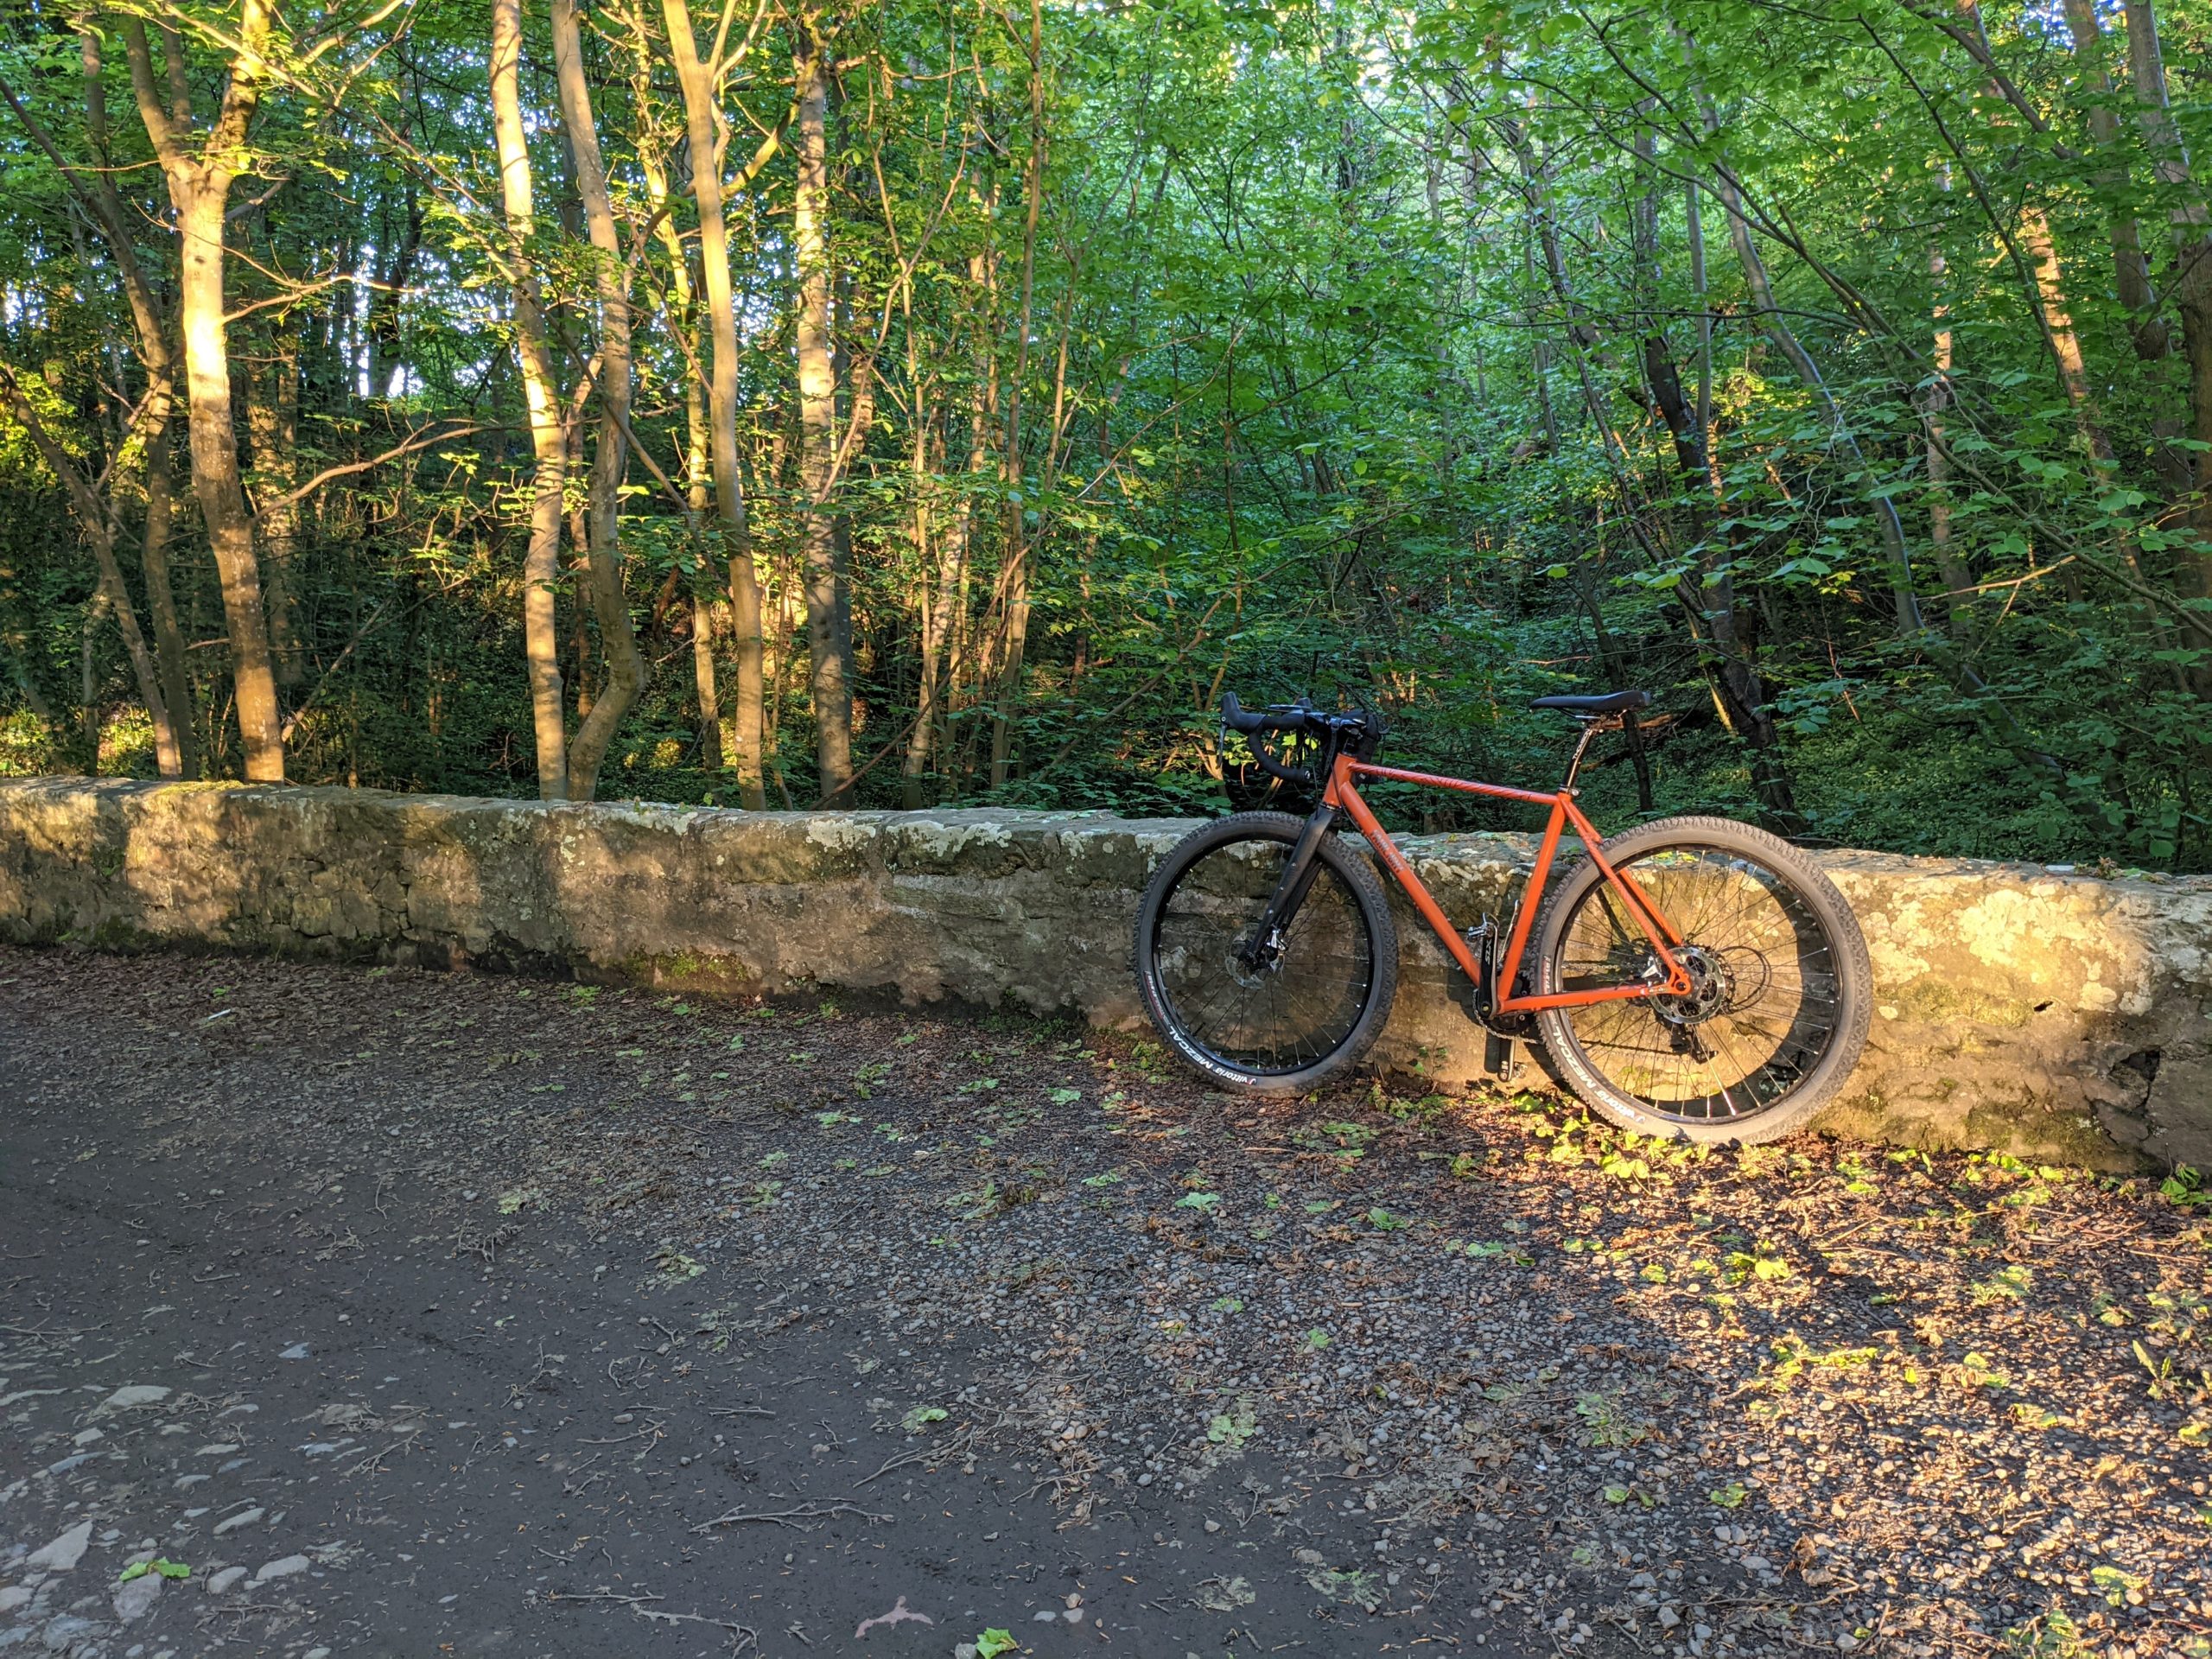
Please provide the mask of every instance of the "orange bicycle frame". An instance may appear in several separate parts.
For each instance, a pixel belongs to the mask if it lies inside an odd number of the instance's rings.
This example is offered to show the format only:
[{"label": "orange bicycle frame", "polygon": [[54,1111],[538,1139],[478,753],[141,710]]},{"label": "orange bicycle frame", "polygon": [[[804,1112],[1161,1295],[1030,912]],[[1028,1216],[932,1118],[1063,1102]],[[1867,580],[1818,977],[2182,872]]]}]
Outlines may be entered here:
[{"label": "orange bicycle frame", "polygon": [[[1681,935],[1643,890],[1609,863],[1601,849],[1601,837],[1580,809],[1570,788],[1548,793],[1458,779],[1368,763],[1341,753],[1334,760],[1323,797],[1324,805],[1347,814],[1446,950],[1480,991],[1484,978],[1476,957],[1357,791],[1356,779],[1370,777],[1549,807],[1549,817],[1491,994],[1494,1014],[1529,1013],[1662,995],[1684,995],[1693,991],[1692,980],[1670,948],[1685,944]],[[1522,997],[1511,993],[1563,832],[1571,823],[1590,857],[1650,944],[1668,976],[1666,980]]]}]

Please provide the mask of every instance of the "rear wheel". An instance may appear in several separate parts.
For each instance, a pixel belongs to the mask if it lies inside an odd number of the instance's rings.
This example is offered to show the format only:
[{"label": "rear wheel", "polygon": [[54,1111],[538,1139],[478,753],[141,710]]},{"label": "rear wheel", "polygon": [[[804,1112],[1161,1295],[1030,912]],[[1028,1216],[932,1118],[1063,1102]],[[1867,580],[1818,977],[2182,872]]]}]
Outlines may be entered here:
[{"label": "rear wheel", "polygon": [[1300,1094],[1313,1090],[1354,1065],[1374,1043],[1389,1011],[1397,976],[1397,941],[1384,893],[1371,868],[1331,834],[1319,844],[1312,887],[1287,930],[1259,961],[1251,959],[1259,923],[1303,829],[1303,820],[1285,813],[1252,812],[1225,818],[1193,832],[1167,855],[1139,906],[1134,951],[1136,976],[1147,1012],[1173,1050],[1217,1086],[1250,1094]]},{"label": "rear wheel", "polygon": [[[1599,1114],[1628,1130],[1711,1143],[1769,1141],[1796,1130],[1843,1090],[1864,1046],[1872,1013],[1872,969],[1863,936],[1846,900],[1824,874],[1783,841],[1763,830],[1720,818],[1684,817],[1659,822],[1605,842],[1605,857],[1655,905],[1686,940],[1675,953],[1694,982],[1689,995],[1606,1001],[1541,1013],[1537,1024],[1547,1051],[1565,1081]],[[1553,995],[1626,984],[1658,970],[1653,947],[1596,865],[1586,860],[1560,879],[1535,928],[1538,994]]]}]

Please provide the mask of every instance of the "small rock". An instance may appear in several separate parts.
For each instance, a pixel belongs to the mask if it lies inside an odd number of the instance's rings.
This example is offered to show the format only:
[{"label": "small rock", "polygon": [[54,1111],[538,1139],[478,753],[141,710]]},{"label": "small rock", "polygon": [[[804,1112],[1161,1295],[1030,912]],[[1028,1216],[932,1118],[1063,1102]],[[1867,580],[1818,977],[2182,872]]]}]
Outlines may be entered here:
[{"label": "small rock", "polygon": [[1295,1551],[1294,1560],[1301,1566],[1318,1567],[1325,1564],[1325,1558],[1320,1551],[1307,1547]]},{"label": "small rock", "polygon": [[122,1409],[156,1404],[168,1398],[172,1391],[168,1387],[154,1385],[129,1385],[118,1389],[101,1403],[105,1409]]},{"label": "small rock", "polygon": [[48,1650],[58,1653],[66,1652],[96,1632],[97,1627],[91,1620],[73,1615],[61,1615],[48,1623],[41,1633],[41,1641]]},{"label": "small rock", "polygon": [[1772,1568],[1770,1561],[1761,1554],[1752,1554],[1743,1557],[1742,1565],[1749,1572],[1762,1573],[1770,1572]]},{"label": "small rock", "polygon": [[1065,1621],[1071,1624],[1081,1624],[1086,1617],[1084,1611],[1078,1609],[1065,1610],[1063,1616]]},{"label": "small rock", "polygon": [[226,1567],[213,1574],[207,1581],[207,1592],[215,1595],[224,1594],[246,1577],[247,1570],[243,1565]]},{"label": "small rock", "polygon": [[308,1571],[310,1566],[309,1558],[303,1554],[295,1554],[266,1563],[255,1573],[254,1583],[257,1585],[278,1579],[298,1575]]},{"label": "small rock", "polygon": [[121,1586],[113,1596],[113,1606],[118,1617],[126,1624],[135,1622],[147,1614],[158,1599],[167,1580],[158,1572],[149,1572]]},{"label": "small rock", "polygon": [[333,1650],[328,1646],[320,1646],[308,1649],[301,1659],[329,1659]]},{"label": "small rock", "polygon": [[1221,1524],[1214,1519],[1209,1518],[1204,1523],[1204,1529],[1209,1535],[1217,1534],[1221,1529]]},{"label": "small rock", "polygon": [[1843,1633],[1837,1637],[1835,1644],[1839,1650],[1848,1653],[1856,1650],[1860,1644],[1859,1639],[1852,1634]]},{"label": "small rock", "polygon": [[1662,1629],[1671,1630],[1681,1624],[1681,1616],[1674,1606],[1663,1605],[1657,1611],[1657,1620]]},{"label": "small rock", "polygon": [[1043,1609],[1038,1611],[1033,1617],[1033,1622],[1040,1623],[1050,1623],[1056,1622],[1058,1616],[1052,1609]]},{"label": "small rock", "polygon": [[88,1519],[61,1535],[29,1557],[25,1565],[29,1570],[71,1571],[82,1558],[90,1542],[93,1523]]},{"label": "small rock", "polygon": [[278,1357],[282,1359],[294,1361],[304,1360],[310,1357],[310,1350],[305,1343],[298,1343],[283,1351]]},{"label": "small rock", "polygon": [[228,1516],[218,1522],[213,1529],[214,1535],[221,1535],[262,1520],[266,1513],[261,1506],[253,1506]]}]

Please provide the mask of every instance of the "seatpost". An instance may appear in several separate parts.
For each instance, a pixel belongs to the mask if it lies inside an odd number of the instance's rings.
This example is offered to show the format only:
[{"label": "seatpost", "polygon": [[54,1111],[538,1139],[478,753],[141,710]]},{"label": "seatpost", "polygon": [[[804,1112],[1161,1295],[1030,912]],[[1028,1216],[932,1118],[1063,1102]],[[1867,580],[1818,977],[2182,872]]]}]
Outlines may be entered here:
[{"label": "seatpost", "polygon": [[1580,721],[1582,732],[1572,754],[1565,779],[1561,786],[1563,791],[1570,791],[1573,788],[1580,766],[1588,747],[1598,728],[1598,721],[1589,719]]}]

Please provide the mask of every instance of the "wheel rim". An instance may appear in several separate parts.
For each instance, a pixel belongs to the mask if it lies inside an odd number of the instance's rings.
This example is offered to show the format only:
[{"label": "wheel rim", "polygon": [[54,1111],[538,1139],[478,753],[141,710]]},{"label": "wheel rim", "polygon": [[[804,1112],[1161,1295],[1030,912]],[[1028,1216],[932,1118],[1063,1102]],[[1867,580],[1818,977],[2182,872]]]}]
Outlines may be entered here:
[{"label": "wheel rim", "polygon": [[1347,881],[1325,862],[1316,862],[1313,884],[1270,963],[1257,967],[1239,958],[1240,948],[1251,939],[1292,849],[1286,842],[1248,838],[1208,850],[1179,874],[1160,907],[1151,937],[1147,972],[1154,995],[1177,1039],[1220,1066],[1254,1077],[1281,1077],[1308,1069],[1338,1051],[1354,1032],[1374,990],[1376,967],[1366,919]]},{"label": "wheel rim", "polygon": [[[1685,1124],[1721,1124],[1760,1116],[1783,1104],[1815,1072],[1837,1039],[1843,1018],[1838,941],[1793,879],[1753,855],[1720,847],[1675,844],[1616,862],[1682,935],[1687,945],[1677,954],[1694,982],[1688,996],[1617,1001],[1559,1011],[1569,1039],[1586,1064],[1648,1112]],[[1600,881],[1574,902],[1554,958],[1554,988],[1567,992],[1618,986],[1656,971],[1656,953],[1609,883]]]}]

